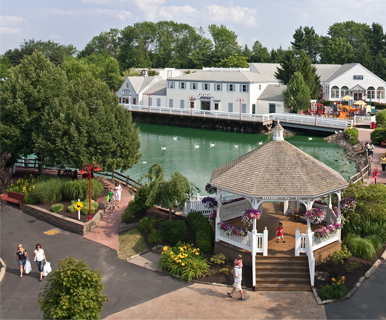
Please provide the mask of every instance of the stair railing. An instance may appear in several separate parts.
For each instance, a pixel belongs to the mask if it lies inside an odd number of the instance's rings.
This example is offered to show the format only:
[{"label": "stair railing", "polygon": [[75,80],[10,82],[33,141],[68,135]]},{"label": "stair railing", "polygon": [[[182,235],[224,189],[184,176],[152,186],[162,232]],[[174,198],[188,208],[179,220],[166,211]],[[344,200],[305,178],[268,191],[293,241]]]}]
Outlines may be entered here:
[{"label": "stair railing", "polygon": [[306,253],[308,257],[309,269],[311,286],[314,286],[315,266],[315,261],[313,253],[312,240],[313,235],[312,234],[309,228],[306,234]]}]

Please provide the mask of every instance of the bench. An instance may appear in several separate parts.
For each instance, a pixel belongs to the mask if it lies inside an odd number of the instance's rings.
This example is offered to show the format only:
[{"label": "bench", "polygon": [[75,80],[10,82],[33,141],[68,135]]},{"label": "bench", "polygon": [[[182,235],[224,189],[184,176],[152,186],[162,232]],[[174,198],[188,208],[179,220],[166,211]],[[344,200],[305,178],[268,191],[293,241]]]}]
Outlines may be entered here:
[{"label": "bench", "polygon": [[22,209],[21,208],[25,195],[23,194],[18,193],[14,192],[8,192],[8,194],[6,195],[1,195],[1,200],[4,200],[11,203],[18,204],[20,209]]},{"label": "bench", "polygon": [[300,218],[305,216],[306,211],[304,205],[303,205],[300,207],[295,209],[294,212],[294,219],[295,221],[296,217],[298,217],[300,221]]},{"label": "bench", "polygon": [[381,147],[386,147],[386,139],[384,139],[381,143]]}]

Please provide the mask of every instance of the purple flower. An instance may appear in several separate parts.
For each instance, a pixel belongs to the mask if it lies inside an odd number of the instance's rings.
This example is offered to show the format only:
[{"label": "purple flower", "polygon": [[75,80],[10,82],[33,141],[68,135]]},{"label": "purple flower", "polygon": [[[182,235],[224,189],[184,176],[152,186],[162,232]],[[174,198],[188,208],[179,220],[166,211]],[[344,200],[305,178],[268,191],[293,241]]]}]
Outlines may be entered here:
[{"label": "purple flower", "polygon": [[218,205],[218,203],[216,199],[212,197],[206,197],[202,199],[202,204],[203,202],[204,207],[209,208],[216,208]]}]

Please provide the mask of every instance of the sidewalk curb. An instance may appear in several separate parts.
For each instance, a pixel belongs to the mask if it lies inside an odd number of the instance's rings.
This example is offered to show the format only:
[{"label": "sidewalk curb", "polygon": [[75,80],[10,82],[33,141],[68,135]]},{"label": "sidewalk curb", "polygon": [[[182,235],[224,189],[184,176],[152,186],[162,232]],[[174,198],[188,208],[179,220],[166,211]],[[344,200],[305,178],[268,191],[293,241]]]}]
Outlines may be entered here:
[{"label": "sidewalk curb", "polygon": [[7,267],[3,260],[0,257],[0,262],[1,266],[0,271],[0,283],[1,283],[5,275]]},{"label": "sidewalk curb", "polygon": [[[315,299],[318,305],[322,305],[330,303],[342,301],[350,298],[358,289],[363,283],[366,279],[370,278],[375,271],[381,263],[381,259],[377,259],[374,263],[370,268],[365,274],[365,275],[360,278],[356,284],[353,289],[351,289],[349,293],[344,297],[340,299],[326,300],[321,300],[321,299],[318,295],[317,291],[314,286],[313,288],[312,286],[312,291],[314,294]],[[382,260],[386,260],[386,249],[381,256]]]}]

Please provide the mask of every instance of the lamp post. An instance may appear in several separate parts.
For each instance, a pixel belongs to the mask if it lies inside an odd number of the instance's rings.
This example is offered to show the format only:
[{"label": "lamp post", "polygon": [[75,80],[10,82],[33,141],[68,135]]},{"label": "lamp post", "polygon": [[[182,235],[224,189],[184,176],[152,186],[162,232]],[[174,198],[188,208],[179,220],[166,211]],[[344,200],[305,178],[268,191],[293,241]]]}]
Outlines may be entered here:
[{"label": "lamp post", "polygon": [[148,96],[148,111],[150,114],[150,97],[153,95],[151,94],[147,94]]},{"label": "lamp post", "polygon": [[238,100],[237,98],[237,102],[240,102],[240,122],[241,120],[241,103],[244,102],[244,99],[239,98]]},{"label": "lamp post", "polygon": [[194,104],[195,96],[189,96],[190,104],[191,111],[191,115],[192,117],[192,112],[194,108]]},{"label": "lamp post", "polygon": [[[91,172],[92,170],[97,171],[101,171],[101,170],[96,162],[94,162],[90,165],[86,164],[83,164],[81,169],[83,169],[78,173],[81,174],[88,174],[89,182],[89,219],[87,220],[91,220]],[[95,166],[96,164],[96,168]]]}]

